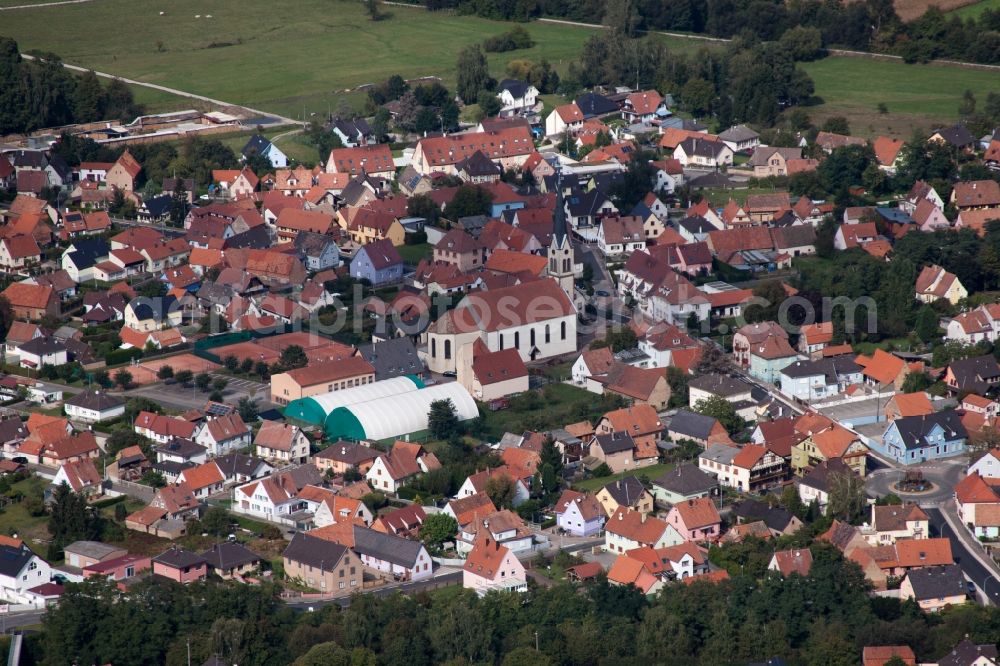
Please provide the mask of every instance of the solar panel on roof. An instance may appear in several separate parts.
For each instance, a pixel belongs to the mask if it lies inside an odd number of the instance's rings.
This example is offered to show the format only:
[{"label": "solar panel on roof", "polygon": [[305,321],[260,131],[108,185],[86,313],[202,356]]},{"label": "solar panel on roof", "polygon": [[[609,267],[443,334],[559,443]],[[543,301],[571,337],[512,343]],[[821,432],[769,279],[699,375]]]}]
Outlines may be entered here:
[{"label": "solar panel on roof", "polygon": [[232,408],[227,405],[219,403],[210,403],[205,410],[207,414],[219,416],[228,414],[232,412]]}]

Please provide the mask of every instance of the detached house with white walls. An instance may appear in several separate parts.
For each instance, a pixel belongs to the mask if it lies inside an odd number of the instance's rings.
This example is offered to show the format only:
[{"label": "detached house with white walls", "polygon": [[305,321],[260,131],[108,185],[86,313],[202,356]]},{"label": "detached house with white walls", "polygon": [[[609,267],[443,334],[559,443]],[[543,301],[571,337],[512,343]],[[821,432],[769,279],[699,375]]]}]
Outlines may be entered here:
[{"label": "detached house with white walls", "polygon": [[230,452],[245,448],[251,444],[251,432],[238,413],[213,417],[197,427],[193,436],[194,441],[207,449],[209,456],[220,456]]}]

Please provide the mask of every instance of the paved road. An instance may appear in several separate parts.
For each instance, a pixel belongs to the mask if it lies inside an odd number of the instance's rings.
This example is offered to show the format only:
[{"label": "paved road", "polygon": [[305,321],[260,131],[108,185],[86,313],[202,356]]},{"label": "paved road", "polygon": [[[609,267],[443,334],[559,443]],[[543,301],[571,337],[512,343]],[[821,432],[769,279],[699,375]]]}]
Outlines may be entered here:
[{"label": "paved road", "polygon": [[[954,493],[954,487],[965,475],[963,458],[954,460],[937,462],[907,467],[891,466],[883,464],[869,473],[866,479],[866,489],[870,497],[878,497],[894,492],[903,499],[915,501],[923,505],[935,505],[950,500]],[[921,471],[925,478],[935,484],[935,489],[928,493],[910,494],[900,492],[892,486],[903,478],[906,471],[917,471]]]},{"label": "paved road", "polygon": [[1000,605],[1000,582],[995,573],[982,564],[971,550],[965,539],[954,531],[945,519],[940,508],[924,508],[930,519],[931,530],[939,535],[950,539],[954,558],[968,579],[974,583],[981,593],[985,592],[992,605]]},{"label": "paved road", "polygon": [[0,614],[0,633],[9,633],[13,630],[26,626],[40,624],[46,611],[44,610],[35,610],[6,614]]}]

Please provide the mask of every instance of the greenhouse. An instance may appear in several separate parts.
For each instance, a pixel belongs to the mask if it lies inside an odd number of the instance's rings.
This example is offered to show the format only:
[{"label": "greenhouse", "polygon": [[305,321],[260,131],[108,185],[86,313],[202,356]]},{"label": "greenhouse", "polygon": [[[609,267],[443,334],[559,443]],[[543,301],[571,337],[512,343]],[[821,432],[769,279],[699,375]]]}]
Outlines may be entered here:
[{"label": "greenhouse", "polygon": [[291,401],[285,408],[284,417],[316,425],[323,425],[333,410],[346,406],[416,391],[424,387],[423,382],[415,376],[404,376],[346,389],[316,395]]},{"label": "greenhouse", "polygon": [[357,440],[367,439],[382,440],[427,429],[431,403],[440,400],[452,400],[459,421],[475,418],[479,415],[478,408],[470,393],[457,381],[339,407],[333,410],[326,419],[325,430],[328,437]]}]

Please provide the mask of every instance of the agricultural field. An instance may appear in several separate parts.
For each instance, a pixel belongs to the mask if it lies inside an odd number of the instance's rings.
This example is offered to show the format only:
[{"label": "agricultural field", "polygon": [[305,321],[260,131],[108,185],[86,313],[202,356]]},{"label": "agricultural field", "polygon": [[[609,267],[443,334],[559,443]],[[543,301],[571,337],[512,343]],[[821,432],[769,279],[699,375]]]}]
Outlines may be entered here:
[{"label": "agricultural field", "polygon": [[[998,73],[983,69],[928,64],[924,65],[910,65],[903,62],[862,57],[831,57],[801,65],[814,80],[817,96],[823,100],[823,104],[805,109],[816,124],[831,116],[846,116],[850,122],[852,133],[861,136],[874,136],[882,134],[909,139],[914,129],[928,129],[957,120],[957,111],[963,92],[970,89],[983,96],[985,92],[996,88]],[[878,103],[886,104],[888,114],[879,114]]]}]

